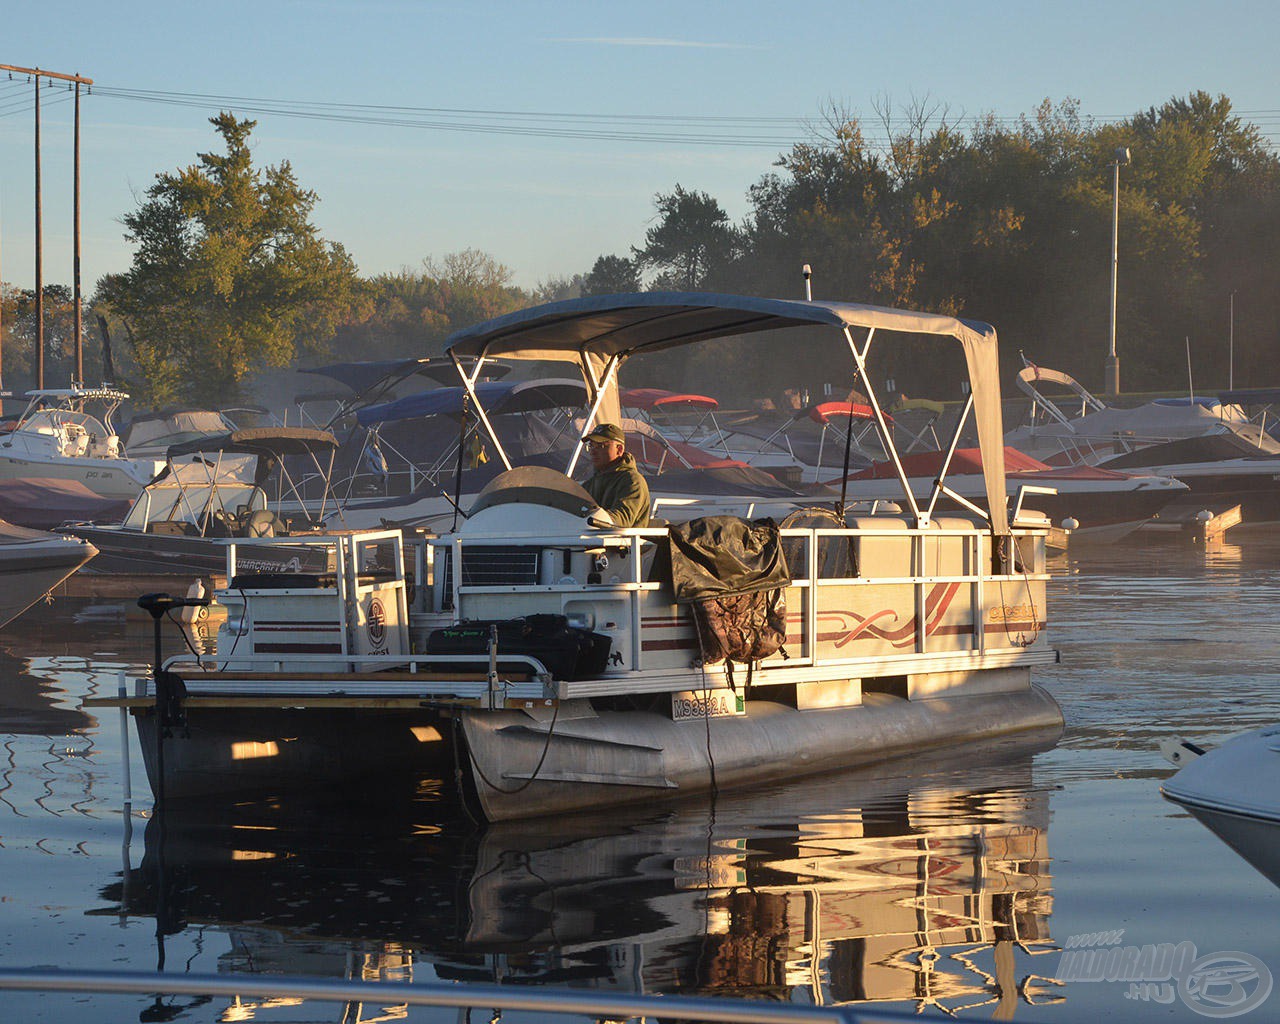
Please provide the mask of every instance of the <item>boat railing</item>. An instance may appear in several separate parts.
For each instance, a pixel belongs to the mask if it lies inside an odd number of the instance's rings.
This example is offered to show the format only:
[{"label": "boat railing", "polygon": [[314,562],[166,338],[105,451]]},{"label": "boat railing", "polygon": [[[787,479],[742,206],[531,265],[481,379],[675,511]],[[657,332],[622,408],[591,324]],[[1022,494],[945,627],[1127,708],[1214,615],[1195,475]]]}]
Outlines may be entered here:
[{"label": "boat railing", "polygon": [[[247,672],[275,675],[273,685],[321,694],[340,689],[333,675],[362,675],[381,693],[435,693],[500,707],[507,700],[554,699],[669,690],[700,658],[691,609],[675,603],[670,583],[654,569],[665,528],[518,537],[452,535],[404,540],[398,530],[228,542],[228,580],[235,580],[242,552],[257,545],[326,545],[335,552],[332,577],[321,586],[303,577],[289,589],[262,592],[263,601],[293,600],[306,621],[332,621],[336,645],[330,655],[229,649],[197,666],[188,654],[170,663],[206,691],[219,679]],[[859,517],[851,528],[786,528],[779,532],[793,580],[785,589],[787,650],[757,664],[756,685],[801,683],[836,669],[859,679],[1047,664],[1057,659],[1044,636],[1044,528],[1014,529],[1006,552],[994,550],[990,532],[957,517],[914,528],[902,516]],[[570,624],[608,633],[620,658],[597,679],[555,681],[538,658],[493,647],[465,655],[424,654],[428,633],[463,621],[506,620],[536,613],[563,614]],[[400,640],[376,651],[364,646],[370,598],[382,600],[387,634],[399,629]],[[244,635],[253,624],[244,594],[228,588],[226,636]],[[706,686],[728,685],[723,665],[704,666]],[[379,551],[377,574],[368,574],[370,551]]]},{"label": "boat railing", "polygon": [[871,1006],[806,1004],[725,997],[696,997],[662,994],[619,994],[564,988],[468,983],[389,982],[292,976],[281,974],[179,974],[103,971],[66,971],[42,969],[0,969],[0,990],[54,993],[89,993],[98,995],[197,996],[238,1000],[246,996],[359,1005],[450,1008],[463,1012],[475,1008],[496,1014],[505,1011],[573,1015],[591,1020],[691,1020],[732,1024],[897,1024],[949,1020],[941,1015],[897,1012]]},{"label": "boat railing", "polygon": [[[780,531],[792,579],[785,591],[788,619],[788,654],[762,661],[760,681],[792,682],[797,670],[846,665],[864,675],[892,675],[912,671],[958,669],[987,661],[1028,663],[1056,657],[1044,641],[1045,528],[1028,526],[1012,531],[1007,552],[994,551],[990,532],[960,518],[936,520],[927,527],[909,527],[904,518],[867,516],[857,519],[855,528],[788,528]],[[424,613],[450,620],[504,618],[551,610],[581,617],[591,603],[626,609],[615,619],[614,642],[621,645],[632,686],[644,688],[636,677],[675,667],[646,644],[648,625],[667,611],[667,621],[691,634],[694,627],[687,608],[676,606],[668,583],[653,574],[656,546],[667,534],[662,528],[523,538],[455,535],[426,539],[423,572],[431,584],[431,603]],[[608,557],[611,579],[598,572],[584,575],[582,555]],[[831,557],[831,548],[847,544],[849,558]],[[668,636],[657,643],[675,648],[677,642]]]}]

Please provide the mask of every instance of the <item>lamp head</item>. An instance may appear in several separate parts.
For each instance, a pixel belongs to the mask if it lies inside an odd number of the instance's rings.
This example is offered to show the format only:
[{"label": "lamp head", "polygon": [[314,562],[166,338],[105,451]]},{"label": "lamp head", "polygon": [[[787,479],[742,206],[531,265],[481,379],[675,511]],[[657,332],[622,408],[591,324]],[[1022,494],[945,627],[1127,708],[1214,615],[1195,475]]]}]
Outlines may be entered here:
[{"label": "lamp head", "polygon": [[1122,166],[1126,166],[1130,164],[1131,160],[1130,150],[1126,147],[1117,147],[1115,151],[1115,157],[1116,163]]}]

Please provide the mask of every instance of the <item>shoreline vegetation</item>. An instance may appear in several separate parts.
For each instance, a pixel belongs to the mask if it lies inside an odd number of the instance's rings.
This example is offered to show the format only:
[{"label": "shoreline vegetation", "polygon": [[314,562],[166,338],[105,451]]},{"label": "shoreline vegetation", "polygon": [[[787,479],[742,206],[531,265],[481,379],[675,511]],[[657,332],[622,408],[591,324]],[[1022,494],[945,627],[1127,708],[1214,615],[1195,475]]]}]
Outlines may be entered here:
[{"label": "shoreline vegetation", "polygon": [[[1280,314],[1280,160],[1255,126],[1233,112],[1229,98],[1195,91],[1117,122],[1094,123],[1073,100],[1044,104],[1015,121],[990,116],[958,122],[928,103],[874,126],[833,108],[749,189],[751,213],[732,224],[716,197],[680,184],[654,197],[655,216],[635,246],[600,256],[590,268],[522,290],[499,259],[475,248],[424,259],[420,267],[364,278],[340,242],[322,239],[310,216],[320,197],[297,180],[289,163],[256,167],[249,146],[255,122],[224,113],[210,119],[221,144],[185,168],[161,174],[122,220],[135,253],[129,270],[100,279],[85,307],[83,342],[86,381],[102,380],[105,347],[116,379],[142,407],[222,405],[246,400],[260,371],[330,362],[438,354],[451,331],[531,304],[580,295],[655,289],[801,296],[800,267],[813,265],[816,295],[988,320],[1000,328],[1003,376],[1020,367],[1019,353],[1098,387],[1109,326],[1113,202],[1118,202],[1117,344],[1126,391],[1185,390],[1189,357],[1205,387],[1271,385]],[[648,386],[676,386],[714,373],[739,401],[777,389],[779,353],[766,341],[731,350],[716,346],[642,366]],[[34,385],[34,294],[0,284],[4,382],[15,395]],[[66,386],[74,361],[74,306],[67,285],[45,285],[46,386]],[[928,359],[908,340],[881,370],[907,395],[956,400],[955,368]],[[829,376],[827,350],[805,346],[785,354],[788,382],[817,389]],[[1133,154],[1114,187],[1118,149]]]}]

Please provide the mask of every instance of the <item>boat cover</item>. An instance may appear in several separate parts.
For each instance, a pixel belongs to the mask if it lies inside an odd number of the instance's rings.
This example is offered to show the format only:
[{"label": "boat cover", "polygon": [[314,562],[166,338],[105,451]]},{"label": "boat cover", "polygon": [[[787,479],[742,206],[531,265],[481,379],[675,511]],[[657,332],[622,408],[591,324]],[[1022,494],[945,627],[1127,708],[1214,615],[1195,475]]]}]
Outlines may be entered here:
[{"label": "boat cover", "polygon": [[1111,469],[1142,469],[1162,466],[1207,463],[1238,459],[1252,459],[1274,464],[1279,446],[1269,437],[1262,441],[1262,448],[1233,432],[1223,432],[1165,442],[1147,446],[1105,461],[1101,465]]},{"label": "boat cover", "polygon": [[[715,339],[790,327],[825,326],[837,329],[856,328],[955,338],[963,346],[974,403],[973,412],[981,446],[991,452],[1001,452],[1003,433],[996,331],[989,324],[940,315],[845,302],[788,300],[704,293],[647,292],[584,297],[528,308],[460,330],[449,337],[447,353],[458,362],[496,357],[579,362],[600,382],[609,361]],[[994,460],[985,475],[993,530],[1000,535],[1008,532],[1003,465]],[[621,412],[616,392],[600,406],[601,418],[616,420]]]},{"label": "boat cover", "polygon": [[329,431],[309,428],[259,427],[232,431],[198,438],[169,447],[166,454],[170,460],[183,455],[205,453],[224,453],[274,457],[305,454],[335,449],[339,446],[336,437]]},{"label": "boat cover", "polygon": [[[442,384],[450,384],[457,380],[457,371],[451,360],[441,357],[429,357],[340,363],[300,370],[301,372],[325,376],[347,386],[355,393],[363,392],[384,381],[392,382],[414,375],[436,380]],[[491,379],[502,376],[511,370],[509,366],[495,364],[486,367],[486,373]]]},{"label": "boat cover", "polygon": [[0,516],[11,524],[38,529],[50,529],[68,522],[116,523],[121,520],[130,507],[130,500],[104,498],[79,481],[51,478],[14,478],[0,481]]}]

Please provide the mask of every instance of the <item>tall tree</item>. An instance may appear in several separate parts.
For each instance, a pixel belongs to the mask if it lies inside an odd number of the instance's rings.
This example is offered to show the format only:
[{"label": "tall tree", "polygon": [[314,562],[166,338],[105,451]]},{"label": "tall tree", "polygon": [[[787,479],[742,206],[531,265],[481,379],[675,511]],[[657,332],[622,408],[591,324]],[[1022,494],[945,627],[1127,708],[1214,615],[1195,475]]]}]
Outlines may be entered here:
[{"label": "tall tree", "polygon": [[636,292],[641,290],[639,270],[635,262],[623,256],[613,255],[601,255],[595,262],[590,271],[583,279],[581,291],[584,296]]},{"label": "tall tree", "polygon": [[144,397],[154,403],[185,402],[214,405],[239,398],[244,378],[258,369],[288,365],[300,349],[322,346],[340,321],[355,314],[364,302],[354,264],[341,245],[324,241],[310,220],[318,195],[300,186],[289,163],[255,168],[248,141],[256,122],[224,113],[209,119],[225,145],[225,153],[200,153],[197,163],[177,172],[160,174],[137,209],[125,217],[126,238],[137,246],[130,270],[100,282],[98,300],[124,321],[143,380]]},{"label": "tall tree", "polygon": [[636,266],[658,271],[654,287],[690,291],[700,289],[710,269],[731,260],[738,246],[739,234],[730,223],[727,215],[714,198],[703,192],[686,190],[677,183],[674,192],[655,196],[659,221],[646,231],[644,247],[632,248]]}]

